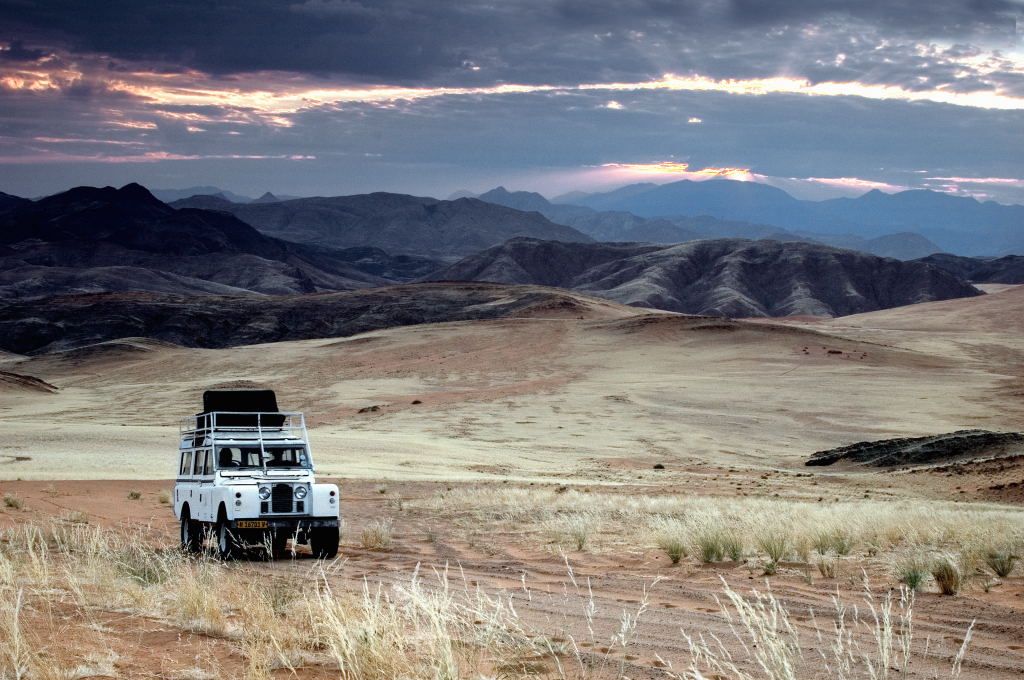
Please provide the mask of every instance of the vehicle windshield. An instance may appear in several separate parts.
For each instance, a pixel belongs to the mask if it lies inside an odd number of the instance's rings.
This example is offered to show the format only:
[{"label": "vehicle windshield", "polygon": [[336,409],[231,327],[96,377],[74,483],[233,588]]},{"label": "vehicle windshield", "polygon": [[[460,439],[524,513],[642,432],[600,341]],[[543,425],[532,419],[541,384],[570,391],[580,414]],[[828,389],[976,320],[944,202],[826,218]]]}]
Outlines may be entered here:
[{"label": "vehicle windshield", "polygon": [[261,462],[261,449],[257,447],[220,447],[218,451],[218,470],[262,470],[264,461],[266,469],[309,469],[309,458],[304,447],[294,447],[264,446],[265,459]]}]

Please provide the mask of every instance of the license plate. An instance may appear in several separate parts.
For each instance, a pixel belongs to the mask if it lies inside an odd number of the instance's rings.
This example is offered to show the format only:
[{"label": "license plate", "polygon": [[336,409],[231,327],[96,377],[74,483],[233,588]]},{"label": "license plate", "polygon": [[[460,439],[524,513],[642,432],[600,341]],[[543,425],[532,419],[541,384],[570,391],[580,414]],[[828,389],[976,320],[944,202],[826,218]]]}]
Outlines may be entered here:
[{"label": "license plate", "polygon": [[268,526],[267,521],[263,520],[240,520],[236,522],[237,528],[242,529],[266,529]]}]

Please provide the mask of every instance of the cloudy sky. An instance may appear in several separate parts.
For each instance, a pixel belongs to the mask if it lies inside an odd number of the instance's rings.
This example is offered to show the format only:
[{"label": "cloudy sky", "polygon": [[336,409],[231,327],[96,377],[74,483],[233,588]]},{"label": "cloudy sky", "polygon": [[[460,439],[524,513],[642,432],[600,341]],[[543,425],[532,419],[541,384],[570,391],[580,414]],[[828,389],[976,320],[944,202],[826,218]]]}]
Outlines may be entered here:
[{"label": "cloudy sky", "polygon": [[552,195],[574,189],[591,190],[634,182],[722,176],[768,182],[809,198],[923,187],[1024,204],[1024,0],[796,0],[460,0],[235,0],[105,0],[101,2],[0,0],[0,190],[33,197],[79,184],[120,184],[135,180],[160,189],[210,184],[245,194],[331,195],[386,190],[444,196],[458,189],[484,190],[498,184]]}]

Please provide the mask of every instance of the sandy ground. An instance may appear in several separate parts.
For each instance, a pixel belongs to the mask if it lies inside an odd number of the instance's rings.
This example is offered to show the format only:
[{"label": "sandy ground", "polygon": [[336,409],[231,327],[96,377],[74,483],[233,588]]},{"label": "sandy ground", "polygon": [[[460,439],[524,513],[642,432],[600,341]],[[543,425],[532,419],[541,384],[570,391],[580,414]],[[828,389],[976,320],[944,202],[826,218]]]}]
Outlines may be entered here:
[{"label": "sandy ground", "polygon": [[36,358],[7,358],[0,369],[41,378],[58,390],[0,383],[0,479],[166,478],[174,466],[177,420],[197,410],[202,390],[214,385],[259,384],[276,388],[283,408],[305,411],[311,420],[315,459],[326,474],[367,479],[568,481],[591,484],[637,481],[658,461],[678,471],[711,466],[794,472],[813,451],[865,439],[942,432],[969,427],[1012,430],[1024,428],[1021,378],[1024,373],[1024,287],[979,298],[918,306],[834,320],[731,324],[662,315],[583,319],[527,319],[443,324],[387,330],[341,340],[316,340],[215,350],[182,349],[142,340],[118,342]]},{"label": "sandy ground", "polygon": [[[933,303],[831,320],[797,319],[732,323],[619,309],[579,318],[532,318],[408,327],[341,339],[305,341],[219,350],[184,349],[143,340],[118,342],[42,357],[0,356],[0,370],[46,381],[0,381],[0,490],[25,498],[26,510],[0,510],[3,525],[80,510],[104,525],[151,523],[174,544],[173,516],[156,498],[174,469],[178,417],[197,410],[202,390],[215,386],[266,385],[276,388],[283,408],[306,411],[318,468],[342,484],[348,533],[343,547],[344,567],[336,578],[353,587],[364,577],[385,581],[403,578],[418,564],[458,563],[476,584],[515,589],[525,576],[533,589],[527,615],[576,630],[582,625],[584,601],[567,587],[565,560],[549,547],[497,528],[482,544],[455,521],[413,507],[398,511],[394,498],[427,498],[440,490],[480,484],[570,484],[632,494],[774,495],[812,500],[919,497],[1018,504],[1024,501],[1024,465],[953,466],[908,473],[805,468],[802,463],[816,450],[879,437],[931,434],[965,428],[1024,430],[1024,287],[1004,287],[980,298]],[[679,659],[686,650],[679,629],[725,632],[714,598],[722,577],[741,589],[765,585],[757,569],[729,566],[672,568],[655,550],[568,556],[578,576],[591,577],[598,607],[598,627],[609,632],[639,600],[644,586],[661,575],[643,631],[642,652],[628,662],[632,677],[658,677],[655,652]],[[921,595],[915,624],[936,650],[935,667],[915,669],[915,677],[927,677],[949,659],[971,618],[980,622],[964,677],[1015,678],[1024,673],[1023,583],[1016,575],[988,593],[978,589],[955,599]],[[792,604],[828,610],[831,594],[858,598],[861,587],[855,560],[842,578],[817,582],[795,565],[772,579],[771,589]],[[364,551],[350,535],[384,509],[395,518],[395,546],[388,552]],[[262,566],[276,573],[305,568],[301,561]],[[135,504],[125,500],[129,488],[145,492]]]}]

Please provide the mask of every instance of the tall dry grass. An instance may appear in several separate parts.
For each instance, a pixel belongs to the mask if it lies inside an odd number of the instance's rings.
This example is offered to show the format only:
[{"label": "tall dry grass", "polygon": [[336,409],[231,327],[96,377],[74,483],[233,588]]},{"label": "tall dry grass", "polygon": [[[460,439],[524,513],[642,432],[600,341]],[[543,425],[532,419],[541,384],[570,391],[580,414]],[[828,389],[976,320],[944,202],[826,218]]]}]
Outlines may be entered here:
[{"label": "tall dry grass", "polygon": [[[704,562],[758,560],[770,575],[791,557],[808,565],[822,565],[825,574],[839,571],[847,559],[878,559],[895,572],[907,554],[955,553],[961,562],[998,573],[1011,572],[1024,544],[1024,510],[980,503],[966,505],[939,501],[867,500],[823,504],[771,498],[724,498],[681,496],[648,496],[535,488],[486,488],[451,491],[414,503],[422,508],[443,514],[468,527],[497,526],[525,535],[534,533],[568,546],[596,552],[635,551],[639,549],[660,549],[675,564],[691,556]],[[922,588],[925,579],[917,579],[911,587]]]},{"label": "tall dry grass", "polygon": [[[386,586],[365,581],[353,592],[334,571],[342,564],[311,561],[309,569],[277,573],[258,564],[228,564],[157,547],[146,531],[115,531],[66,520],[44,525],[26,524],[0,531],[0,678],[66,678],[85,668],[101,669],[114,663],[99,649],[84,649],[66,659],[52,653],[50,636],[61,625],[43,615],[59,602],[80,612],[117,611],[120,618],[145,617],[204,635],[205,639],[234,651],[217,658],[242,660],[238,668],[197,664],[196,673],[213,673],[213,677],[271,678],[277,670],[316,664],[333,668],[339,677],[352,680],[487,677],[622,678],[630,672],[625,660],[638,641],[650,602],[647,587],[635,607],[622,612],[618,628],[608,633],[588,579],[578,579],[566,558],[565,609],[578,605],[581,615],[569,630],[551,622],[527,623],[517,610],[533,600],[524,576],[522,589],[489,591],[471,584],[460,572],[416,570]],[[742,595],[723,582],[721,606],[734,640],[691,634],[689,667],[674,672],[678,678],[793,679],[820,677],[880,679],[902,674],[922,648],[913,639],[913,594],[909,589],[854,605],[836,600],[830,624],[822,627],[810,645],[802,643],[787,606],[770,593]],[[750,531],[758,520],[741,521],[739,509],[711,504],[702,515],[693,504],[658,515],[625,510],[600,497],[569,510],[556,508],[542,519],[588,517],[588,539],[609,534],[609,523],[638,520],[687,546],[712,545],[712,556],[728,556],[731,538],[759,545]],[[783,516],[776,529],[788,545],[796,544],[804,520]],[[942,536],[959,539],[960,519],[950,515]],[[975,533],[972,545],[982,554],[991,534]],[[958,675],[971,631],[949,674]],[[515,508],[520,523],[540,511]],[[766,559],[780,558],[783,552],[760,546]],[[1013,519],[994,513],[988,525]],[[852,522],[841,527],[859,541]]]},{"label": "tall dry grass", "polygon": [[[733,637],[739,641],[739,650],[730,649],[721,638],[710,634],[684,634],[690,648],[690,660],[687,668],[676,672],[668,662],[667,676],[678,680],[705,680],[712,678],[735,680],[807,680],[825,677],[836,680],[907,678],[914,658],[927,659],[929,641],[915,643],[913,617],[914,593],[906,588],[888,592],[880,601],[868,590],[859,606],[834,598],[830,625],[821,625],[817,617],[812,620],[817,654],[805,655],[800,633],[787,608],[771,593],[752,592],[745,597],[723,581],[724,600],[718,602]],[[959,678],[975,625],[967,625],[962,643],[942,677]]]}]

